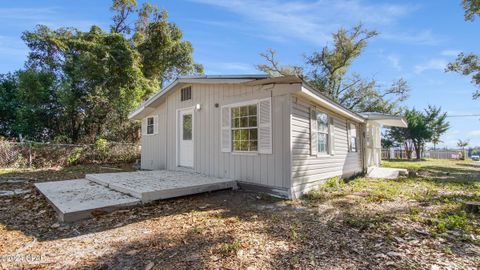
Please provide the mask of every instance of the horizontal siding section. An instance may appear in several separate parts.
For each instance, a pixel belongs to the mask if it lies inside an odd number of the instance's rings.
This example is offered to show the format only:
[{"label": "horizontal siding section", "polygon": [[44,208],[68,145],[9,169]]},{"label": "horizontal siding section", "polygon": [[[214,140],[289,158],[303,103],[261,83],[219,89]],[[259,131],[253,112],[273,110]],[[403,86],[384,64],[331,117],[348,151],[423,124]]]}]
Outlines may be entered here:
[{"label": "horizontal siding section", "polygon": [[[357,127],[358,148],[359,152],[348,152],[347,119],[337,114],[327,111],[328,115],[334,119],[334,143],[335,147],[334,151],[334,155],[326,155],[312,156],[310,152],[310,110],[311,104],[300,98],[294,98],[292,104],[291,129],[292,151],[292,193],[298,195],[306,192],[310,189],[317,186],[324,180],[331,177],[352,175],[362,171],[362,157],[360,136],[362,127],[359,123]],[[318,110],[323,110],[321,107],[317,106]]]}]

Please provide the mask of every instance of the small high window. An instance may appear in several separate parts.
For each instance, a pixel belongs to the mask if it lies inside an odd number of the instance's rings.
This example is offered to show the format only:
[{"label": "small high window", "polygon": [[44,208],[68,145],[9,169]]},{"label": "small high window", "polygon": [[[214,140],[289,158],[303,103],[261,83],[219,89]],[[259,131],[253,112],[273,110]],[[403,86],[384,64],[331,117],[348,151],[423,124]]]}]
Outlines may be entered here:
[{"label": "small high window", "polygon": [[182,88],[181,91],[181,101],[184,101],[191,100],[191,88],[190,86],[188,87]]},{"label": "small high window", "polygon": [[152,117],[148,117],[147,120],[147,133],[148,135],[153,134],[154,134],[154,118]]}]

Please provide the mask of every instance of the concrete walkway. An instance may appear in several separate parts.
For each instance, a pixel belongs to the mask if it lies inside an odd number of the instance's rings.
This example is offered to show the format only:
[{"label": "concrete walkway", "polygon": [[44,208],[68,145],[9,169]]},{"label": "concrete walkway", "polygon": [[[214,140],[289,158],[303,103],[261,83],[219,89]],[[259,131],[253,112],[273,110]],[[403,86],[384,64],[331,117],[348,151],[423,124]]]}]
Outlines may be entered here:
[{"label": "concrete walkway", "polygon": [[234,180],[209,177],[194,173],[162,170],[163,171],[143,171],[118,173],[90,174],[86,175],[86,179],[81,179],[38,183],[34,186],[43,194],[56,210],[60,221],[69,222],[91,217],[93,211],[110,211],[156,200],[170,198],[223,189],[234,189],[238,186]]},{"label": "concrete walkway", "polygon": [[397,179],[399,176],[404,175],[408,175],[408,171],[405,169],[392,168],[376,167],[372,167],[368,169],[367,177],[372,178],[394,179]]}]

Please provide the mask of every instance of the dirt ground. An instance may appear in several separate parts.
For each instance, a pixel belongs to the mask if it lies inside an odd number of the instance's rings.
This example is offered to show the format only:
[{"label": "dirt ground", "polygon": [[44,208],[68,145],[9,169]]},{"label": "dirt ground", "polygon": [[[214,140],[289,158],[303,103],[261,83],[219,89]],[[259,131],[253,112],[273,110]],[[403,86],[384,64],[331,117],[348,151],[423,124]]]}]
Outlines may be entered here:
[{"label": "dirt ground", "polygon": [[[91,166],[65,169],[28,171],[5,170],[0,172],[0,190],[28,189],[29,193],[11,196],[0,196],[0,266],[6,269],[239,269],[480,269],[479,216],[456,212],[445,216],[446,225],[442,225],[444,214],[439,209],[443,207],[454,209],[464,200],[480,200],[480,168],[468,167],[458,175],[469,179],[467,187],[440,183],[430,175],[449,177],[453,175],[426,168],[418,179],[398,180],[370,180],[361,178],[342,185],[341,190],[326,188],[313,193],[302,200],[293,201],[283,200],[260,194],[241,191],[221,191],[156,202],[148,205],[97,216],[91,219],[71,224],[59,224],[52,209],[41,194],[33,190],[33,183],[38,181],[79,178],[86,172],[102,172],[132,170],[129,165],[103,167]],[[451,202],[437,202],[437,195],[455,194]],[[452,216],[460,216],[460,221],[449,222]],[[394,191],[386,187],[397,186]],[[420,194],[414,190],[424,190]]]}]

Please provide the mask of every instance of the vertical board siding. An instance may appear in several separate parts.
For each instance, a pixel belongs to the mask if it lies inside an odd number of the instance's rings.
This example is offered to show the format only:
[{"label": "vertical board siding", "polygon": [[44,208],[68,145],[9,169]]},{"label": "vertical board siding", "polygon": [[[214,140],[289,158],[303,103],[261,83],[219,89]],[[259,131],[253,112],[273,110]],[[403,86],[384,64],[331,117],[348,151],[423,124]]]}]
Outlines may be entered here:
[{"label": "vertical board siding", "polygon": [[[362,124],[357,124],[358,152],[348,152],[347,123],[347,119],[329,111],[325,110],[334,120],[334,155],[326,155],[312,156],[310,152],[310,122],[309,110],[311,105],[307,102],[299,98],[293,98],[296,100],[292,102],[291,129],[292,151],[292,192],[294,197],[306,192],[310,189],[318,185],[319,181],[332,177],[339,176],[347,176],[362,172],[363,168],[361,140],[362,128]],[[320,106],[316,107],[323,110]]]},{"label": "vertical board siding", "polygon": [[148,135],[142,134],[141,141],[141,169],[147,169],[151,170],[166,169],[166,151],[165,147],[160,147],[166,144],[166,130],[165,128],[167,119],[166,110],[166,106],[161,106],[154,111],[150,116],[158,116],[158,133],[153,135]]},{"label": "vertical board siding", "polygon": [[[290,143],[290,98],[290,94],[275,95],[275,88],[263,91],[260,86],[247,86],[235,84],[193,84],[192,89],[192,100],[180,102],[180,89],[173,90],[155,112],[159,117],[159,134],[154,136],[142,136],[142,169],[160,169],[177,170],[177,164],[177,110],[194,106],[199,103],[202,109],[194,111],[194,170],[199,173],[212,176],[229,178],[251,183],[289,189],[291,172],[289,147]],[[246,101],[267,98],[271,97],[272,107],[272,139],[273,143],[272,154],[249,154],[227,153],[221,152],[221,140],[220,136],[221,130],[221,106]],[[219,106],[215,107],[216,102]]]}]

